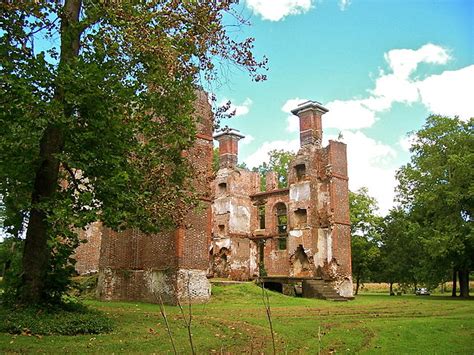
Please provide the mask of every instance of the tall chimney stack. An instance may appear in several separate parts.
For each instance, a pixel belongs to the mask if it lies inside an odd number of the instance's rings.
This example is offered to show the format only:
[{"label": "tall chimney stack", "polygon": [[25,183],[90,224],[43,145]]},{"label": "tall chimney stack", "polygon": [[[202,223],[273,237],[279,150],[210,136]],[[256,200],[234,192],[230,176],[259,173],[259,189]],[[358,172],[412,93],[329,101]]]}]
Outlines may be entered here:
[{"label": "tall chimney stack", "polygon": [[315,145],[321,148],[322,138],[322,115],[329,111],[317,101],[306,101],[290,112],[299,117],[300,131],[300,146],[302,147],[306,145]]},{"label": "tall chimney stack", "polygon": [[239,133],[239,131],[226,126],[219,132],[214,135],[214,137],[219,143],[219,168],[236,168],[238,161],[238,141],[243,138],[245,138],[245,136]]}]

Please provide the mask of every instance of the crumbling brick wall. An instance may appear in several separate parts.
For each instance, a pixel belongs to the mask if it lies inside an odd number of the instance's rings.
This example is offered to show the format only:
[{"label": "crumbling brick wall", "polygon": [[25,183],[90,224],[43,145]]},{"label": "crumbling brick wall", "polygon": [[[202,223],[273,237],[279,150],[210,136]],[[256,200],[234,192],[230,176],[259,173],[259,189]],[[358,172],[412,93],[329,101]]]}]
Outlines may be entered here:
[{"label": "crumbling brick wall", "polygon": [[[211,260],[219,260],[210,264],[210,275],[225,276],[235,279],[252,278],[257,274],[271,276],[322,278],[331,282],[336,290],[343,296],[352,297],[350,234],[346,145],[332,140],[327,147],[322,147],[322,116],[327,110],[317,102],[306,102],[294,110],[300,121],[300,150],[290,165],[288,175],[289,187],[278,190],[276,174],[272,171],[266,175],[266,191],[258,191],[258,176],[254,173],[237,168],[238,154],[238,142],[243,136],[234,130],[228,129],[216,135],[220,148],[220,168],[213,186],[215,197],[213,205],[213,239],[211,247]],[[234,229],[235,220],[246,227],[239,230]],[[243,242],[247,237],[249,244]],[[281,210],[285,211],[282,218]],[[226,265],[222,266],[224,258]]]},{"label": "crumbling brick wall", "polygon": [[98,272],[99,266],[100,251],[102,235],[102,224],[99,222],[94,222],[88,226],[85,230],[78,231],[79,236],[79,240],[83,242],[75,251],[74,259],[76,260],[76,272],[81,275],[93,274]]},{"label": "crumbling brick wall", "polygon": [[[189,297],[193,303],[209,300],[210,295],[210,286],[206,277],[208,265],[208,247],[210,243],[211,223],[211,194],[210,183],[212,179],[212,153],[213,145],[212,132],[213,126],[211,109],[205,93],[198,90],[195,113],[197,135],[193,146],[183,154],[188,158],[193,170],[193,177],[188,181],[189,185],[197,195],[199,201],[198,206],[190,211],[175,231],[158,234],[147,234],[134,230],[115,232],[107,228],[102,228],[95,233],[96,240],[100,240],[100,255],[98,265],[99,272],[98,295],[102,300],[137,300],[151,302],[158,302],[158,293],[166,303],[175,304],[179,298],[187,301]],[[86,262],[87,257],[97,253],[97,243],[87,243],[78,250],[79,262]]]}]

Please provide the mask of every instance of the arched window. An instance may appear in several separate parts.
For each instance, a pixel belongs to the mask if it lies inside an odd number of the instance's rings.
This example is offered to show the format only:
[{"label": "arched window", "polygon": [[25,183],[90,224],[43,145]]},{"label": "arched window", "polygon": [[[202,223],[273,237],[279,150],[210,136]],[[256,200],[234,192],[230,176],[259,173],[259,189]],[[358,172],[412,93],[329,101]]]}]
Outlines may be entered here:
[{"label": "arched window", "polygon": [[278,250],[287,250],[287,227],[288,223],[287,210],[285,203],[279,203],[275,205],[276,215],[276,220],[278,239]]}]

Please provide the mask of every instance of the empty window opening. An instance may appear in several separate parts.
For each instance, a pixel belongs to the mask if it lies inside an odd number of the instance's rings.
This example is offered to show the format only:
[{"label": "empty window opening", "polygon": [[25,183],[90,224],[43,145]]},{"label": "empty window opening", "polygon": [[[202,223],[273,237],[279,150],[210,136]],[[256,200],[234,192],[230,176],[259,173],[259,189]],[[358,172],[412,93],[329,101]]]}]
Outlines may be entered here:
[{"label": "empty window opening", "polygon": [[259,229],[265,229],[265,206],[258,206],[258,215],[259,225]]},{"label": "empty window opening", "polygon": [[278,245],[277,243],[278,249],[279,250],[286,250],[287,248],[287,238],[285,237],[279,237],[278,240]]},{"label": "empty window opening", "polygon": [[219,183],[218,186],[220,194],[221,193],[223,193],[227,191],[227,185],[224,181],[223,183]]},{"label": "empty window opening", "polygon": [[218,226],[219,230],[219,235],[224,235],[225,231],[225,227],[224,225],[220,225]]},{"label": "empty window opening", "polygon": [[307,222],[307,210],[305,209],[296,209],[294,213],[295,221],[295,225],[298,226],[302,226],[306,224]]},{"label": "empty window opening", "polygon": [[299,164],[295,166],[297,181],[301,181],[304,180],[306,173],[306,168],[305,164]]},{"label": "empty window opening", "polygon": [[278,203],[276,206],[276,216],[278,240],[277,247],[278,245],[278,250],[287,250],[287,227],[288,221],[286,205],[283,203]]}]

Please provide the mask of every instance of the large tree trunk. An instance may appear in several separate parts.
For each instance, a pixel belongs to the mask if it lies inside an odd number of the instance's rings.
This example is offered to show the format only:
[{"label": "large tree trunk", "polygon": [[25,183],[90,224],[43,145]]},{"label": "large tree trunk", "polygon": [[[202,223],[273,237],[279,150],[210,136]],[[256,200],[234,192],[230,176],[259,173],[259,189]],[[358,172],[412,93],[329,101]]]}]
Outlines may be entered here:
[{"label": "large tree trunk", "polygon": [[[33,207],[31,211],[27,230],[22,262],[23,268],[21,299],[22,303],[36,303],[40,302],[44,294],[45,279],[48,266],[50,252],[47,245],[49,229],[47,221],[47,211],[42,207],[38,207],[38,203],[51,201],[57,189],[60,164],[57,155],[62,152],[64,144],[64,133],[62,127],[57,124],[51,124],[44,132],[40,144],[39,167],[36,172],[32,196],[32,203]],[[82,0],[65,0],[61,21],[61,52],[59,66],[59,70],[72,63],[72,59],[78,55],[81,31],[78,25]],[[65,92],[63,85],[58,83],[55,92],[55,98],[64,108],[64,114],[69,117],[72,113],[72,108],[64,102]]]},{"label": "large tree trunk", "polygon": [[390,282],[389,284],[389,288],[390,296],[391,296],[395,295],[393,291],[393,282]]},{"label": "large tree trunk", "polygon": [[452,284],[452,297],[456,297],[457,280],[457,270],[455,269],[453,269]]},{"label": "large tree trunk", "polygon": [[459,270],[459,277],[460,293],[460,297],[469,297],[469,270],[465,269],[461,269],[463,270]]}]

